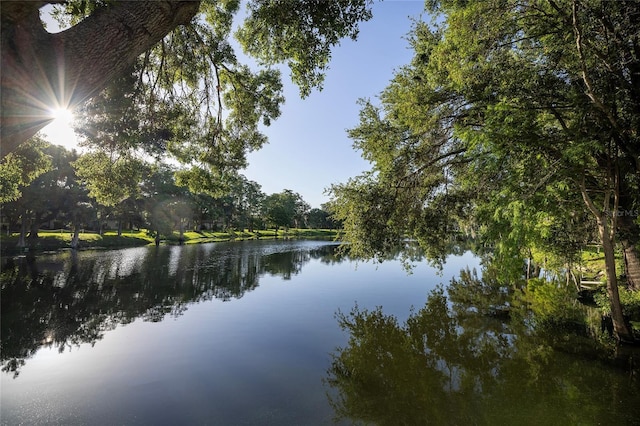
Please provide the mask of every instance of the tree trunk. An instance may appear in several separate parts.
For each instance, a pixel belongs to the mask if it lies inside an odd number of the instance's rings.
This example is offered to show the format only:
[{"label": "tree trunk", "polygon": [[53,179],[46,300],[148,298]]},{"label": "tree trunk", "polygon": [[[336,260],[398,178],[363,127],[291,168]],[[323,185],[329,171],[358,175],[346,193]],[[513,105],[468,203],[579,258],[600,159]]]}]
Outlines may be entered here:
[{"label": "tree trunk", "polygon": [[1,72],[0,84],[1,106],[1,132],[0,159],[12,151],[21,143],[28,139],[52,120],[50,110],[58,107],[71,108],[88,99],[104,88],[107,84],[135,62],[137,57],[149,49],[179,25],[189,23],[198,11],[201,1],[120,1],[99,9],[73,27],[56,34],[47,33],[39,17],[39,8],[48,2],[2,1],[0,5],[1,33]]},{"label": "tree trunk", "polygon": [[640,227],[635,223],[634,216],[630,213],[635,213],[635,211],[622,210],[618,218],[619,238],[623,249],[625,274],[627,287],[635,291],[640,291],[640,255],[638,249],[638,244],[640,241]]},{"label": "tree trunk", "polygon": [[26,213],[23,213],[21,220],[21,224],[20,233],[18,238],[17,247],[20,248],[24,248],[27,246],[26,242],[27,224],[25,216],[26,216]]},{"label": "tree trunk", "polygon": [[33,220],[30,225],[28,240],[28,245],[31,247],[36,247],[37,243],[39,237],[38,232],[41,221],[41,214],[36,212],[34,216],[35,216]]},{"label": "tree trunk", "polygon": [[79,248],[79,234],[80,228],[78,223],[74,221],[73,227],[74,229],[74,233],[71,242],[70,247],[75,250]]},{"label": "tree trunk", "polygon": [[631,330],[624,320],[619,296],[616,269],[615,260],[614,242],[611,237],[607,225],[599,219],[598,222],[599,233],[603,248],[603,252],[605,259],[605,267],[607,282],[607,292],[610,302],[611,316],[613,324],[614,332],[618,340],[624,342],[633,342],[634,338]]},{"label": "tree trunk", "polygon": [[602,246],[605,259],[605,267],[607,287],[607,292],[610,304],[611,318],[615,335],[618,340],[624,342],[634,342],[634,337],[629,325],[624,320],[621,303],[619,297],[615,258],[615,238],[618,218],[616,214],[611,215],[609,210],[611,195],[614,199],[614,207],[613,212],[617,211],[619,195],[615,190],[604,191],[603,209],[599,210],[587,192],[585,184],[583,179],[580,187],[582,196],[585,203],[588,208],[594,215],[597,221],[598,231]]},{"label": "tree trunk", "polygon": [[636,291],[640,291],[640,258],[638,254],[637,246],[633,245],[627,240],[621,240],[624,258],[624,264],[627,287],[631,290]]}]

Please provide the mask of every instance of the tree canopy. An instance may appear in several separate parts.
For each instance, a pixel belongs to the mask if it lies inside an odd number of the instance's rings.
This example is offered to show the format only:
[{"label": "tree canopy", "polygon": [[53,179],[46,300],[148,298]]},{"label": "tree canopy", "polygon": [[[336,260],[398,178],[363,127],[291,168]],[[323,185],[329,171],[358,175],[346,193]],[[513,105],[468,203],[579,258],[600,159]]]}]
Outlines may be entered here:
[{"label": "tree canopy", "polygon": [[[137,142],[141,147],[162,145],[187,162],[192,160],[217,165],[222,163],[223,152],[230,153],[224,160],[233,159],[242,162],[245,150],[261,147],[265,139],[258,129],[259,124],[267,125],[279,115],[279,106],[283,101],[279,71],[272,66],[284,62],[290,67],[292,80],[298,85],[303,96],[320,87],[333,47],[344,37],[357,38],[358,23],[371,17],[370,0],[307,1],[303,2],[254,0],[247,1],[244,20],[236,35],[243,49],[259,62],[257,71],[239,62],[231,42],[235,17],[242,13],[240,0],[164,1],[68,1],[1,2],[2,32],[1,56],[2,62],[2,158],[52,120],[50,110],[57,107],[74,108],[97,94],[119,77],[117,103],[127,98],[129,118],[135,118],[146,132]],[[46,31],[40,18],[40,8],[49,3],[55,4],[58,19],[72,26],[55,35]]]},{"label": "tree canopy", "polygon": [[264,199],[263,206],[264,215],[269,223],[273,225],[277,228],[282,227],[287,228],[292,227],[299,227],[306,222],[306,217],[310,209],[309,204],[304,201],[301,195],[290,190],[286,189],[279,193],[271,194]]},{"label": "tree canopy", "polygon": [[[41,230],[72,230],[76,235],[80,229],[101,234],[106,230],[115,230],[121,236],[123,229],[140,230],[155,238],[179,242],[184,239],[184,232],[206,233],[223,232],[233,236],[247,232],[260,237],[259,230],[266,230],[270,226],[289,228],[336,228],[328,218],[330,213],[323,209],[311,209],[300,194],[288,190],[268,195],[263,192],[260,184],[240,174],[230,176],[225,185],[211,192],[205,185],[198,191],[193,191],[181,180],[184,176],[178,168],[164,163],[149,164],[127,157],[114,157],[114,162],[102,151],[80,155],[75,151],[67,151],[63,147],[35,139],[29,143],[21,145],[19,152],[24,170],[15,170],[6,166],[17,162],[8,162],[0,171],[0,178],[8,182],[1,201],[3,230],[9,238],[15,232],[18,238],[3,241],[3,253],[26,247],[35,250],[42,249]],[[18,179],[24,174],[31,173],[35,166],[41,167],[38,176],[25,182]]]},{"label": "tree canopy", "polygon": [[[349,132],[355,147],[374,165],[371,172],[332,187],[333,206],[358,254],[377,258],[408,236],[417,239],[434,258],[444,258],[443,242],[459,233],[477,236],[495,248],[502,265],[521,269],[522,261],[537,249],[562,254],[568,262],[594,228],[606,254],[609,296],[615,301],[617,289],[614,249],[617,240],[629,245],[628,263],[638,265],[637,244],[640,240],[637,213],[640,171],[639,129],[640,93],[640,37],[639,26],[640,4],[636,2],[531,0],[525,1],[500,0],[480,2],[439,1],[427,2],[435,21],[416,23],[411,38],[415,56],[410,64],[400,69],[380,97],[380,104],[364,100],[359,125]],[[632,338],[618,311],[616,331],[621,337]]]}]

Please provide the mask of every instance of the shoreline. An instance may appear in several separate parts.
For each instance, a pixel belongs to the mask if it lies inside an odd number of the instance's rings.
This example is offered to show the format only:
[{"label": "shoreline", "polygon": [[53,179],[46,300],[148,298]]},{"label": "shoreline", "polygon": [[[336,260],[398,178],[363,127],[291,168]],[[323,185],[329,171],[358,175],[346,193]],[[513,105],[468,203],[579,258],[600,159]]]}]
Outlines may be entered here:
[{"label": "shoreline", "polygon": [[[341,230],[317,229],[290,229],[286,231],[282,230],[232,231],[223,232],[195,231],[184,232],[182,240],[177,232],[160,240],[160,245],[175,245],[265,239],[319,239],[340,240]],[[0,237],[0,257],[22,256],[27,254],[36,255],[44,253],[65,250],[74,250],[71,246],[72,233],[68,230],[41,230],[35,244],[27,239],[26,247],[18,247],[18,234]],[[100,234],[93,232],[80,232],[79,237],[79,245],[75,250],[96,249],[115,249],[133,247],[138,247],[155,244],[154,236],[145,230],[126,231],[117,236],[117,231],[107,231]]]}]

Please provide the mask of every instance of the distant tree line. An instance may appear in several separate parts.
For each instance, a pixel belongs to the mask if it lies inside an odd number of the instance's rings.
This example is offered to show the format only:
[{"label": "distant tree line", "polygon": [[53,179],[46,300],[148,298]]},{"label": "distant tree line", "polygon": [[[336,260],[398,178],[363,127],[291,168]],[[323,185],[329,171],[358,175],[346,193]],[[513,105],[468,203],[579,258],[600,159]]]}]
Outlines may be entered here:
[{"label": "distant tree line", "polygon": [[[117,230],[120,235],[124,229],[147,229],[158,237],[178,232],[207,230],[214,231],[296,228],[334,228],[338,226],[330,217],[329,212],[322,208],[311,208],[301,195],[288,189],[269,195],[262,192],[260,185],[239,174],[226,176],[213,195],[210,191],[196,192],[186,186],[178,168],[162,163],[148,164],[140,160],[126,161],[103,159],[89,153],[81,156],[60,146],[49,144],[36,137],[25,146],[20,159],[21,169],[7,167],[15,162],[3,163],[0,167],[2,227],[5,234],[20,233],[18,246],[34,246],[40,229],[67,229],[78,234],[81,229],[100,233],[106,230]],[[30,173],[38,177],[21,179],[21,175]]]}]

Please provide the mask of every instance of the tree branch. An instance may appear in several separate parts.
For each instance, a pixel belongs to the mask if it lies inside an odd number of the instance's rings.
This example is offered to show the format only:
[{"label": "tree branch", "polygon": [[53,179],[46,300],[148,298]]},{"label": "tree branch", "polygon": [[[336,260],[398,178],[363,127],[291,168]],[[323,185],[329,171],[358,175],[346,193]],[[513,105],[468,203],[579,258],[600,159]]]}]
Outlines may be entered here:
[{"label": "tree branch", "polygon": [[589,76],[587,66],[586,59],[584,53],[582,38],[582,31],[578,21],[577,10],[577,0],[574,0],[572,4],[572,23],[575,36],[577,49],[580,60],[582,78],[586,88],[586,94],[594,104],[607,118],[607,119],[618,134],[623,135],[624,132],[611,112],[604,104],[604,102],[597,97],[593,88],[593,84]]},{"label": "tree branch", "polygon": [[28,2],[28,7],[21,8],[13,2],[2,2],[2,31],[1,60],[2,74],[0,82],[2,101],[1,133],[2,137],[0,149],[2,158],[51,121],[50,110],[57,107],[72,108],[91,97],[101,90],[114,78],[134,63],[137,57],[149,49],[177,26],[190,22],[199,9],[200,1],[175,1],[123,1],[97,10],[81,22],[67,30],[56,34],[47,33],[42,26],[37,9]]}]

